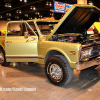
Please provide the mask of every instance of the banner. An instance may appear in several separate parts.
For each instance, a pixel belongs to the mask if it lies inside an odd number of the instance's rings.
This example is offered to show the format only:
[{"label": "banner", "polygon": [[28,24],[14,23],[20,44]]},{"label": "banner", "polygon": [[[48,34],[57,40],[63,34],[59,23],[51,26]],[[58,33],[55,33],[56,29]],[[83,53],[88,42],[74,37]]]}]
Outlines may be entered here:
[{"label": "banner", "polygon": [[73,5],[65,3],[64,3],[56,1],[54,1],[54,12],[61,13],[65,13],[69,8],[70,7]]}]

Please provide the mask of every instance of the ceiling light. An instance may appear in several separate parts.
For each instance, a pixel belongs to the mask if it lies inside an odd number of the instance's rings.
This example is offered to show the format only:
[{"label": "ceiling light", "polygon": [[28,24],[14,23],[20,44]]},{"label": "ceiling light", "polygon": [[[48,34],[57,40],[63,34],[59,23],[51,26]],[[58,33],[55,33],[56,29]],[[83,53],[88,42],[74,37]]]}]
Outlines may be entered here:
[{"label": "ceiling light", "polygon": [[34,8],[33,6],[33,10],[36,10],[35,6]]},{"label": "ceiling light", "polygon": [[89,5],[93,5],[92,1],[89,1],[88,5],[89,3]]},{"label": "ceiling light", "polygon": [[28,17],[28,14],[25,14],[25,17]]},{"label": "ceiling light", "polygon": [[48,0],[46,3],[47,7],[49,4]]},{"label": "ceiling light", "polygon": [[29,19],[32,19],[32,17],[29,17]]},{"label": "ceiling light", "polygon": [[18,13],[18,10],[15,12]]},{"label": "ceiling light", "polygon": [[50,12],[54,12],[54,10],[52,9],[50,9]]},{"label": "ceiling light", "polygon": [[17,10],[16,13],[21,13],[21,10]]},{"label": "ceiling light", "polygon": [[37,14],[39,15],[41,13],[38,12]]},{"label": "ceiling light", "polygon": [[52,17],[54,15],[52,12]]},{"label": "ceiling light", "polygon": [[37,9],[33,6],[31,6],[30,9],[33,10],[31,9],[35,10]]},{"label": "ceiling light", "polygon": [[49,2],[49,6],[52,6],[52,4],[53,3]]},{"label": "ceiling light", "polygon": [[40,15],[38,16],[42,18],[42,15]]},{"label": "ceiling light", "polygon": [[7,18],[7,20],[12,20],[9,18]]},{"label": "ceiling light", "polygon": [[37,12],[34,13],[37,14]]},{"label": "ceiling light", "polygon": [[35,14],[39,15],[40,13],[39,12],[35,12]]},{"label": "ceiling light", "polygon": [[52,9],[50,9],[50,12],[52,12]]},{"label": "ceiling light", "polygon": [[22,0],[19,1],[22,2]]},{"label": "ceiling light", "polygon": [[11,7],[11,4],[9,3],[5,3],[5,7]]},{"label": "ceiling light", "polygon": [[30,9],[33,9],[33,6],[31,6]]},{"label": "ceiling light", "polygon": [[19,19],[19,16],[15,16],[15,19]]},{"label": "ceiling light", "polygon": [[9,16],[11,16],[11,13],[9,13]]},{"label": "ceiling light", "polygon": [[2,15],[0,15],[0,18],[2,18]]},{"label": "ceiling light", "polygon": [[28,0],[24,0],[25,4],[27,1]]},{"label": "ceiling light", "polygon": [[7,16],[11,16],[11,13],[6,13]]},{"label": "ceiling light", "polygon": [[19,10],[19,13],[21,13],[21,10]]},{"label": "ceiling light", "polygon": [[55,14],[51,13],[49,14],[52,16]]},{"label": "ceiling light", "polygon": [[8,13],[5,14],[8,16]]}]

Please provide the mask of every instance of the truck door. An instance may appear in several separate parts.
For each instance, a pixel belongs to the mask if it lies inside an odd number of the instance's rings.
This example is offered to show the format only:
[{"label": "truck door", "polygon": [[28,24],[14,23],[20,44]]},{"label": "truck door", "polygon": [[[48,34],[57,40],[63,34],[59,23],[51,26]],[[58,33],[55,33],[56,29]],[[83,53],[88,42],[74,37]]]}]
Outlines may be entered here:
[{"label": "truck door", "polygon": [[8,24],[8,30],[12,33],[7,33],[7,37],[5,39],[5,48],[6,58],[7,62],[38,62],[38,50],[37,45],[38,41],[38,37],[28,24],[25,22],[18,22],[14,23],[12,22]]}]

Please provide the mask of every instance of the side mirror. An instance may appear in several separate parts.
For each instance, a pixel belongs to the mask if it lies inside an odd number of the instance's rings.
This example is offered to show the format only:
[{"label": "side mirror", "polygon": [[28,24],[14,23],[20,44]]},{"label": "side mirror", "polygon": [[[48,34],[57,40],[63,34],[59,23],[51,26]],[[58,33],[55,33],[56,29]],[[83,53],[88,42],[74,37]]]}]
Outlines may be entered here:
[{"label": "side mirror", "polygon": [[24,32],[24,35],[25,39],[28,38],[28,32]]}]

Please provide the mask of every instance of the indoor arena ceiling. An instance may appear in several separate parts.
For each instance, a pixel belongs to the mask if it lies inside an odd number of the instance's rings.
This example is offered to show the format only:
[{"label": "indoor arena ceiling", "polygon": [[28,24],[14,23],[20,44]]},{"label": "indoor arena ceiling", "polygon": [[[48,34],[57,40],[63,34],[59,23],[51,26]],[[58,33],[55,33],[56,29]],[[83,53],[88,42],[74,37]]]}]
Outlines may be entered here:
[{"label": "indoor arena ceiling", "polygon": [[[0,0],[0,20],[25,20],[37,18],[49,17],[53,17],[53,15],[56,19],[57,17],[60,18],[61,16],[61,14],[57,14],[57,16],[53,11],[53,1],[55,0]],[[77,2],[77,0],[56,0],[58,1],[71,4],[76,4]],[[93,3],[95,5],[100,8],[100,0],[91,0]],[[87,1],[88,3],[89,1],[89,0]]]}]

